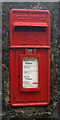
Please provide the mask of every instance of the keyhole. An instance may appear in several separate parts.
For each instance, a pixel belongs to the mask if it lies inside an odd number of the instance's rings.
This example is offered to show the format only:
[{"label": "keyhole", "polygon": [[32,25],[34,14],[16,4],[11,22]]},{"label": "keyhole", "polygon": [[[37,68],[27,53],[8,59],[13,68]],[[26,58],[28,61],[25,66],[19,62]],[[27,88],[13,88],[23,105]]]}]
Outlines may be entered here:
[{"label": "keyhole", "polygon": [[33,49],[28,49],[28,54],[33,54]]},{"label": "keyhole", "polygon": [[20,74],[19,73],[18,78],[20,78]]}]

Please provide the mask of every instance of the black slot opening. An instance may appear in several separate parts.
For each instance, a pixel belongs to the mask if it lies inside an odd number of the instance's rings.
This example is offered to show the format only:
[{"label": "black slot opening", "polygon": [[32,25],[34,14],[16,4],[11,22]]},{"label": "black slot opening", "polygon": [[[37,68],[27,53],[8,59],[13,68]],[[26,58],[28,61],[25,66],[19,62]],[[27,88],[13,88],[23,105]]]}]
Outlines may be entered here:
[{"label": "black slot opening", "polygon": [[45,31],[46,29],[46,27],[44,26],[40,27],[42,26],[15,26],[15,31],[28,31],[26,32],[33,31]]}]

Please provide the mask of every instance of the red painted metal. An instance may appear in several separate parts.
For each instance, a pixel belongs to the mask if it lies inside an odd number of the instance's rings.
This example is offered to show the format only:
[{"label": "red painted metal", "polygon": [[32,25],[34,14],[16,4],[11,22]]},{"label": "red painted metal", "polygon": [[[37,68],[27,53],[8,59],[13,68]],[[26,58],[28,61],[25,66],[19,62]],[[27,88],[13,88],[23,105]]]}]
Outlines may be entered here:
[{"label": "red painted metal", "polygon": [[24,46],[26,45],[22,46],[10,46],[10,48],[50,48],[50,46],[31,46],[33,47],[29,46]]},{"label": "red painted metal", "polygon": [[31,22],[21,22],[17,23],[19,22],[14,22],[13,27],[18,26],[39,26],[37,27],[41,26],[42,28],[42,26],[47,27],[49,26],[45,23],[39,22],[33,22],[35,23]]},{"label": "red painted metal", "polygon": [[[11,105],[15,107],[16,106],[37,106],[48,105],[50,102],[50,12],[47,10],[36,10],[12,9],[10,12],[10,99]],[[22,79],[23,71],[23,61],[22,63],[24,57],[28,57],[33,58],[35,57],[38,58],[38,88],[24,88],[22,87],[23,77]],[[28,53],[28,49],[32,49],[33,51],[33,53],[31,54]],[[35,84],[37,83],[32,83]]]}]

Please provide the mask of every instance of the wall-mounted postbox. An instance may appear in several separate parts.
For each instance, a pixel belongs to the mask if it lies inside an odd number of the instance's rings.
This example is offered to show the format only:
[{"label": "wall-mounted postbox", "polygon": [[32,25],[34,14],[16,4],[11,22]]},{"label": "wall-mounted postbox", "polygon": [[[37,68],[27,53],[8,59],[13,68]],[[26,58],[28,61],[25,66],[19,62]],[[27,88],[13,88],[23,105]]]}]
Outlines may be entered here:
[{"label": "wall-mounted postbox", "polygon": [[14,106],[31,106],[48,105],[50,102],[50,14],[48,10],[36,10],[12,9],[10,12],[10,97],[11,105]]}]

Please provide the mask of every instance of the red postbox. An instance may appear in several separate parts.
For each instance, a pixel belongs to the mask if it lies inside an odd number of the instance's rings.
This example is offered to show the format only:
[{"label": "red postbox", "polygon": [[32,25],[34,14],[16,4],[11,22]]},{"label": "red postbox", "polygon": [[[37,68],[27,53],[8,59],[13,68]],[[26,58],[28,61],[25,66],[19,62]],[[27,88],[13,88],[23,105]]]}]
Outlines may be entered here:
[{"label": "red postbox", "polygon": [[17,9],[12,9],[10,12],[10,97],[11,105],[14,106],[33,106],[48,105],[50,102],[50,14],[48,10],[35,10]]}]

